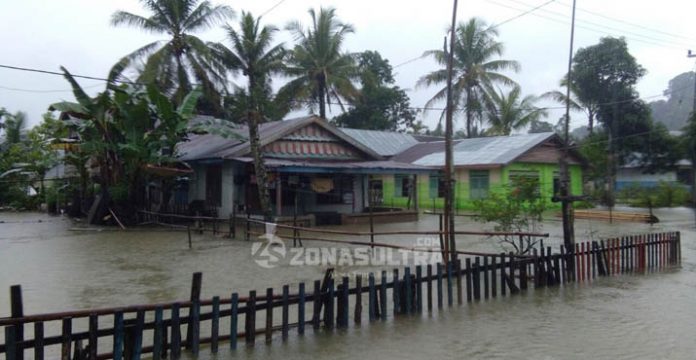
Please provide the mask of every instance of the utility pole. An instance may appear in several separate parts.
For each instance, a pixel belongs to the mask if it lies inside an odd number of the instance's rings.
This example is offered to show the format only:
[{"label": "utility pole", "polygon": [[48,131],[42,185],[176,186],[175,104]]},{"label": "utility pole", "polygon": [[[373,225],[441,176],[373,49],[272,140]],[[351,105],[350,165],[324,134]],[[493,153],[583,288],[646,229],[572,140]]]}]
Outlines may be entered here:
[{"label": "utility pole", "polygon": [[[696,149],[696,145],[692,137],[690,146],[691,156],[691,182],[692,202],[695,209],[696,209]],[[691,117],[696,116],[696,69],[694,72],[694,95]],[[687,58],[696,58],[696,54],[692,54],[692,50],[688,50]]]},{"label": "utility pole", "polygon": [[564,132],[564,150],[559,165],[561,173],[560,194],[560,199],[562,206],[562,217],[564,245],[569,252],[574,251],[574,238],[573,201],[570,191],[570,180],[568,164],[570,149],[569,127],[570,117],[570,91],[572,80],[571,75],[574,46],[574,35],[576,4],[576,0],[573,0],[570,41],[566,87],[566,102]]},{"label": "utility pole", "polygon": [[446,108],[445,141],[445,189],[444,230],[446,235],[445,239],[448,244],[449,255],[450,261],[454,262],[457,258],[456,251],[455,235],[454,214],[454,186],[453,145],[453,103],[452,95],[453,62],[456,33],[456,17],[458,0],[454,0],[453,6],[450,39],[450,43],[447,62],[447,104]]}]

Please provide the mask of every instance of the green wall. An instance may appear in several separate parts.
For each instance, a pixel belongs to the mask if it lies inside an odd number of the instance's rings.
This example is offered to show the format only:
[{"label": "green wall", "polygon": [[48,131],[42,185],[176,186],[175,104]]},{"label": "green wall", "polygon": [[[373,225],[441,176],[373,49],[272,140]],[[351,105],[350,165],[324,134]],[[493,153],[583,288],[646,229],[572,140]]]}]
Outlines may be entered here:
[{"label": "green wall", "polygon": [[[560,207],[560,203],[550,202],[553,194],[553,175],[560,167],[556,164],[524,163],[514,163],[498,169],[490,169],[492,175],[494,171],[500,171],[499,181],[489,181],[489,192],[498,191],[509,183],[509,172],[517,170],[538,171],[542,196],[547,200],[547,205],[552,208]],[[419,205],[421,209],[444,208],[444,198],[430,198],[429,175],[419,175],[417,184],[418,190]],[[474,209],[474,203],[470,198],[468,175],[460,176],[461,170],[457,170],[459,180],[455,184],[455,201],[457,209],[468,210]],[[384,206],[406,207],[408,198],[394,195],[395,188],[394,175],[382,175],[383,187]],[[578,165],[570,165],[571,195],[582,195],[583,190],[582,175],[582,168]]]}]

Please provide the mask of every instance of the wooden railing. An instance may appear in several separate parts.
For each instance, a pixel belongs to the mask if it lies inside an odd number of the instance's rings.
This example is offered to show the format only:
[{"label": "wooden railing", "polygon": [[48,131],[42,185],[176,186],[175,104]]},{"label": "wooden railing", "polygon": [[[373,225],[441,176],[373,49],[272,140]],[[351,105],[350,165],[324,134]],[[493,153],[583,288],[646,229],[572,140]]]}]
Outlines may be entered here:
[{"label": "wooden railing", "polygon": [[[355,276],[352,284],[348,277],[335,278],[329,270],[323,280],[313,281],[311,292],[303,281],[294,287],[285,284],[278,293],[271,287],[262,292],[250,291],[246,297],[234,292],[229,296],[200,300],[202,277],[200,273],[194,273],[190,297],[188,301],[32,315],[23,315],[21,287],[11,287],[11,317],[0,318],[0,325],[4,330],[4,342],[0,344],[0,352],[8,360],[24,359],[24,355],[32,353],[35,359],[43,359],[47,356],[65,359],[140,359],[145,353],[156,359],[180,357],[183,348],[195,355],[205,343],[213,353],[220,351],[221,343],[234,352],[240,338],[248,345],[254,345],[257,335],[263,335],[266,342],[274,341],[273,334],[279,332],[281,341],[287,339],[292,328],[301,336],[308,329],[350,327],[351,311],[353,322],[385,320],[391,314],[399,316],[444,309],[445,303],[449,306],[493,298],[510,296],[530,289],[593,281],[600,276],[612,276],[626,273],[639,274],[648,273],[679,265],[681,257],[680,236],[678,232],[637,235],[576,244],[575,249],[564,249],[562,245],[557,253],[542,245],[529,256],[522,257],[504,253],[463,257],[446,265],[431,264]],[[363,311],[363,302],[367,305],[366,317]]]}]

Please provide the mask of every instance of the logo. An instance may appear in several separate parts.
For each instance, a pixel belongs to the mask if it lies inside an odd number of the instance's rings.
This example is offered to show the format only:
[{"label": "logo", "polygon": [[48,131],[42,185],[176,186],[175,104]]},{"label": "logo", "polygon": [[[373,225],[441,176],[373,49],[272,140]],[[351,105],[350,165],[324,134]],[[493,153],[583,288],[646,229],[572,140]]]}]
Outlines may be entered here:
[{"label": "logo", "polygon": [[252,257],[257,264],[262,267],[267,269],[271,269],[277,266],[278,262],[286,256],[286,250],[285,245],[281,238],[271,233],[272,234],[266,234],[259,236],[259,240],[254,242],[252,245]]}]

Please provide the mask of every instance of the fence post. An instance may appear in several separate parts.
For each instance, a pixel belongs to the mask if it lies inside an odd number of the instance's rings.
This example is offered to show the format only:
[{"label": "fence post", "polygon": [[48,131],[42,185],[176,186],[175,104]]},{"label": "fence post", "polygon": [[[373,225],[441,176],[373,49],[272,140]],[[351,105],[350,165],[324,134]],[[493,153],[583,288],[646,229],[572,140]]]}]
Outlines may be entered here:
[{"label": "fence post", "polygon": [[238,293],[233,293],[231,296],[231,306],[230,329],[230,350],[237,350],[238,324],[238,301],[239,303]]},{"label": "fence post", "polygon": [[387,316],[387,278],[386,271],[382,271],[381,276],[381,281],[379,295],[380,293],[380,306],[381,310],[380,315],[382,320],[386,320]]},{"label": "fence post", "polygon": [[302,281],[299,285],[298,296],[298,335],[304,335],[305,323],[305,283]]},{"label": "fence post", "polygon": [[[11,314],[11,318],[19,318],[23,317],[23,305],[21,285],[12,285],[10,288],[10,296]],[[14,327],[14,339],[17,343],[21,343],[24,339],[24,324],[15,324]],[[18,346],[16,348],[15,358],[18,360],[23,360],[24,356],[24,351],[22,347]]]},{"label": "fence post", "polygon": [[[200,298],[202,282],[202,272],[194,272],[192,278],[191,290],[190,297],[191,305],[189,309],[189,315],[188,313],[189,320],[187,325],[186,346],[187,349],[191,350],[193,346],[194,338],[194,331],[197,335],[199,332],[199,328],[196,328],[199,326],[198,321],[194,321],[193,316],[191,316],[195,314],[195,305],[200,303]],[[196,338],[196,343],[198,340]]]},{"label": "fence post", "polygon": [[255,341],[255,334],[256,298],[256,291],[253,290],[249,292],[248,300],[246,304],[245,317],[245,341],[247,345],[253,345]]},{"label": "fence post", "polygon": [[5,332],[5,336],[6,358],[8,360],[18,360],[17,331],[17,325],[11,325],[4,328]]},{"label": "fence post", "polygon": [[68,317],[62,319],[61,351],[61,360],[70,360],[70,355],[72,336],[72,319]]},{"label": "fence post", "polygon": [[360,323],[362,314],[362,275],[357,273],[356,278],[356,287],[355,300],[354,319],[354,323]]},{"label": "fence post", "polygon": [[267,288],[266,293],[266,318],[265,339],[266,343],[270,343],[272,340],[273,316],[273,288]]}]

